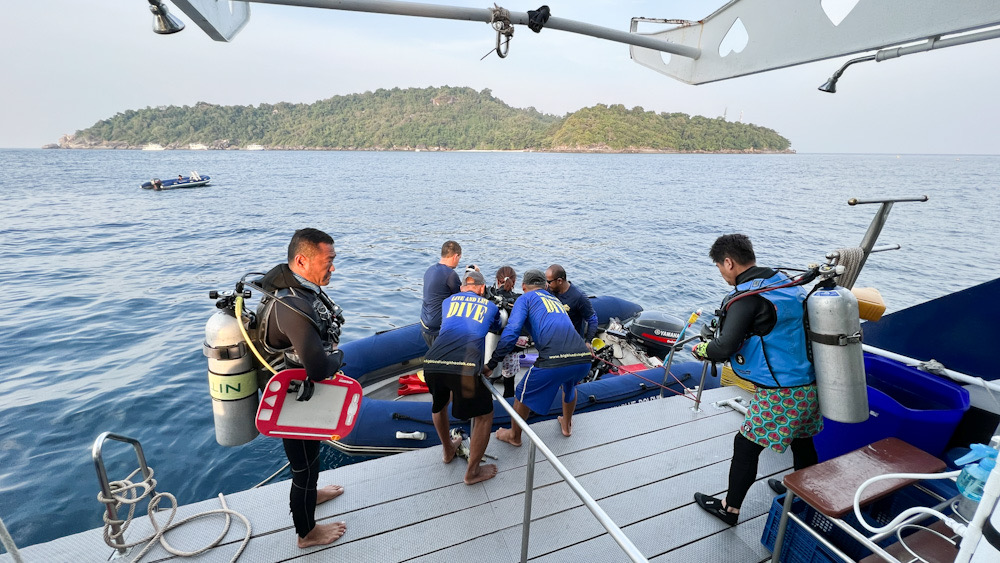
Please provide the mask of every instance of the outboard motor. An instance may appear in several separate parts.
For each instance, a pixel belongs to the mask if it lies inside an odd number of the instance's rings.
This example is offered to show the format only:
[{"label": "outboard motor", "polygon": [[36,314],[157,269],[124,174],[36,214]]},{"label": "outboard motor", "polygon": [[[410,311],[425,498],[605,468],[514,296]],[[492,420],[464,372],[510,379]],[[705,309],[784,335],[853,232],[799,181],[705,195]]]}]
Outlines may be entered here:
[{"label": "outboard motor", "polygon": [[627,331],[627,341],[645,349],[648,355],[657,357],[662,360],[666,358],[681,332],[686,325],[684,321],[678,317],[655,311],[642,311],[639,315],[625,322],[624,327]]},{"label": "outboard motor", "polygon": [[[255,421],[258,404],[258,392],[257,371],[255,363],[240,329],[240,322],[235,313],[235,294],[231,292],[219,293],[212,290],[210,297],[217,300],[216,305],[219,309],[207,322],[203,353],[208,359],[208,378],[212,400],[216,439],[221,446],[237,446],[250,442],[258,435]],[[249,298],[249,290],[243,296]]]},{"label": "outboard motor", "polygon": [[850,290],[836,285],[831,271],[814,289],[806,299],[807,321],[807,337],[811,350],[811,356],[816,375],[821,412],[824,417],[842,423],[855,423],[867,421],[869,414],[866,379],[862,347],[858,300]]}]

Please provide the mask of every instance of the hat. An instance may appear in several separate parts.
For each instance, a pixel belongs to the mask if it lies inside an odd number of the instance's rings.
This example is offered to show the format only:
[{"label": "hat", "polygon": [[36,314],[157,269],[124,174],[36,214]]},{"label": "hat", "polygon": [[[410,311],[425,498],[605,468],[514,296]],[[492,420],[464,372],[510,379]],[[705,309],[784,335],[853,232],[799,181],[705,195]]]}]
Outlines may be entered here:
[{"label": "hat", "polygon": [[524,272],[522,279],[522,284],[530,286],[545,286],[546,282],[545,275],[540,270],[534,269]]},{"label": "hat", "polygon": [[[466,272],[461,276],[462,280],[462,285],[485,285],[485,280],[483,276],[479,271],[471,270]],[[471,283],[467,283],[470,279],[474,281]]]}]

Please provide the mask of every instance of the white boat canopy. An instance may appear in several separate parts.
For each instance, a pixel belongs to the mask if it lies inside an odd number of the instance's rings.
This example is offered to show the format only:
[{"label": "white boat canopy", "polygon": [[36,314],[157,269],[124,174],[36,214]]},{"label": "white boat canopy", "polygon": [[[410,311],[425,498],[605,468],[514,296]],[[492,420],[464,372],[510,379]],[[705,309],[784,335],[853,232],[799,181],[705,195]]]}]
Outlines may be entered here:
[{"label": "white boat canopy", "polygon": [[[865,59],[880,61],[912,53],[1000,37],[1000,0],[732,0],[704,19],[699,21],[641,18],[632,18],[630,31],[617,30],[553,16],[548,18],[543,27],[572,32],[629,44],[633,61],[686,83],[700,84],[857,53],[878,51]],[[470,8],[391,0],[250,0],[263,3],[329,9],[496,23],[498,10]],[[222,0],[170,0],[210,36],[217,41],[231,41],[249,20],[249,2]],[[507,25],[529,25],[529,14],[500,9]],[[667,29],[648,32],[638,30],[640,24],[669,25]]]}]

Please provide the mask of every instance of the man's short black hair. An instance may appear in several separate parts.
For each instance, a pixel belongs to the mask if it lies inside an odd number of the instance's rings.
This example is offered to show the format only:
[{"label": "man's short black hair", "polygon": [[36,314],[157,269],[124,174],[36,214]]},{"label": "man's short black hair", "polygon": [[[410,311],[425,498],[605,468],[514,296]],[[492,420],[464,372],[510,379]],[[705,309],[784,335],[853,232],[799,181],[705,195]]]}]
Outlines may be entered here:
[{"label": "man's short black hair", "polygon": [[557,264],[553,264],[547,269],[552,271],[553,280],[566,279],[566,271],[561,265]]},{"label": "man's short black hair", "polygon": [[459,243],[452,240],[450,240],[445,242],[442,246],[441,251],[441,257],[443,258],[462,254],[462,249]]},{"label": "man's short black hair", "polygon": [[713,244],[709,252],[710,257],[714,263],[719,264],[723,262],[727,257],[737,264],[744,266],[756,265],[756,259],[752,244],[749,238],[743,234],[729,234],[720,236]]},{"label": "man's short black hair", "polygon": [[312,256],[318,248],[318,245],[324,243],[333,245],[334,241],[332,237],[323,231],[313,228],[304,228],[296,231],[293,236],[289,244],[287,257],[289,265],[293,262],[296,255],[301,254],[308,256]]}]

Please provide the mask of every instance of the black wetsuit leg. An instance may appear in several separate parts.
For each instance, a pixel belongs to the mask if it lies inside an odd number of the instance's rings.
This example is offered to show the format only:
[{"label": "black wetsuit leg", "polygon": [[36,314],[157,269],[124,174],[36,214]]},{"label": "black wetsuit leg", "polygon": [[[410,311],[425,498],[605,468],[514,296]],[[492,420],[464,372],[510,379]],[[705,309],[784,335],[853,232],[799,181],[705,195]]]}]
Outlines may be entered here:
[{"label": "black wetsuit leg", "polygon": [[800,470],[818,463],[818,457],[812,437],[793,439],[790,444],[793,455],[793,466],[795,470]]},{"label": "black wetsuit leg", "polygon": [[734,452],[730,467],[728,492],[726,498],[726,505],[739,509],[749,489],[755,481],[758,468],[759,457],[765,448],[749,440],[738,432],[734,439]]},{"label": "black wetsuit leg", "polygon": [[290,508],[297,534],[300,538],[306,536],[315,526],[315,511],[317,496],[317,486],[320,467],[319,459],[320,447],[320,441],[283,439],[283,444],[292,472],[292,481],[290,495]]}]

